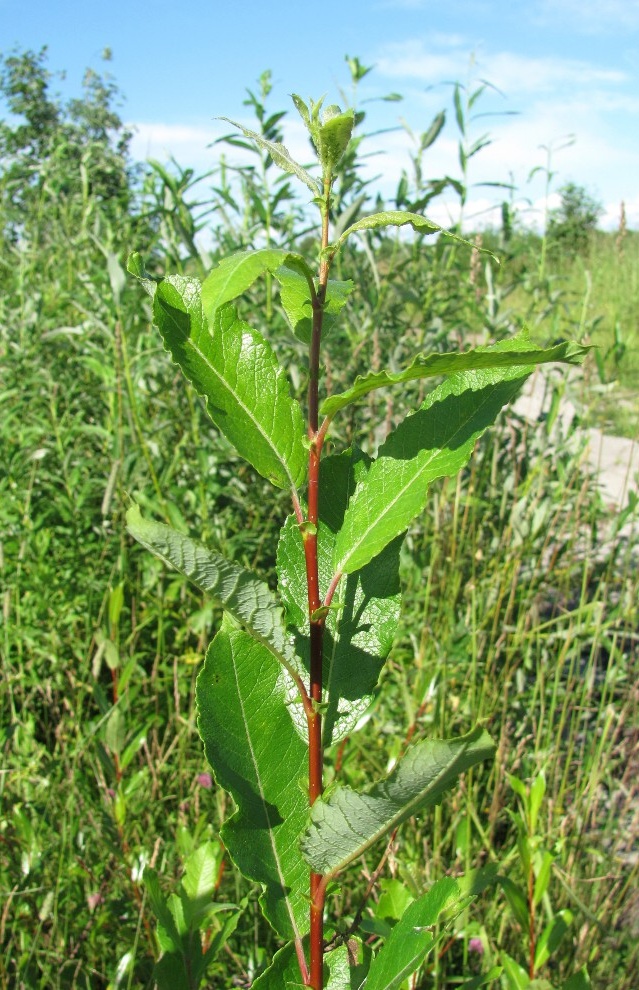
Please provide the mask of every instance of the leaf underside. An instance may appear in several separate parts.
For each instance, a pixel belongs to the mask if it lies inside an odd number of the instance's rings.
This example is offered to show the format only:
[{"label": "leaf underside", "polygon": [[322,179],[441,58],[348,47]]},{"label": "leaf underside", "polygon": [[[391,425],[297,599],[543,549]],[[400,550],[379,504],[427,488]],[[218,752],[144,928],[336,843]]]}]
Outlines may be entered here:
[{"label": "leaf underside", "polygon": [[412,815],[438,803],[460,774],[493,754],[495,747],[489,735],[478,726],[465,736],[451,740],[424,740],[410,749],[387,778],[375,784],[364,793],[357,793],[347,786],[339,786],[326,797],[317,800],[311,809],[311,825],[302,838],[302,853],[317,873],[335,875],[368,850],[377,840],[397,827]]},{"label": "leaf underside", "polygon": [[127,512],[127,529],[136,540],[158,557],[175,568],[189,578],[218,604],[224,608],[282,663],[290,663],[292,655],[282,609],[274,594],[257,575],[164,524],[142,518],[138,505],[132,505]]},{"label": "leaf underside", "polygon": [[209,648],[204,666],[197,680],[198,727],[207,757],[219,785],[230,792],[238,809],[223,827],[221,835],[232,860],[244,875],[265,886],[260,899],[264,915],[283,938],[300,938],[308,929],[308,868],[300,856],[298,842],[308,818],[308,800],[301,785],[307,770],[307,748],[294,729],[278,686],[280,667],[267,650],[243,631],[222,627]]}]

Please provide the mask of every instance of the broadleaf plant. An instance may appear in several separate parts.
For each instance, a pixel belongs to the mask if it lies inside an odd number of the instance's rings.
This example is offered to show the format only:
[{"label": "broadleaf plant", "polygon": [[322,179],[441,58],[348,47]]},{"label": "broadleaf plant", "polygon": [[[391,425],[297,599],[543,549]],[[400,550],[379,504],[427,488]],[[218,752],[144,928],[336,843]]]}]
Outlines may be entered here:
[{"label": "broadleaf plant", "polygon": [[[400,987],[436,946],[435,925],[465,908],[474,894],[465,879],[444,877],[409,906],[385,944],[375,952],[352,932],[340,940],[338,918],[331,921],[330,953],[324,938],[326,887],[342,882],[342,872],[382,837],[441,800],[462,773],[492,755],[495,746],[479,725],[458,739],[422,739],[407,748],[386,779],[371,783],[359,793],[337,778],[324,796],[324,751],[362,727],[395,635],[400,611],[399,553],[405,532],[424,507],[429,484],[463,469],[477,440],[516,395],[535,366],[552,361],[579,363],[587,348],[568,342],[545,349],[533,345],[526,332],[488,347],[456,353],[416,355],[407,368],[368,372],[343,393],[321,399],[322,344],[355,288],[350,280],[330,278],[333,260],[348,238],[363,231],[410,225],[418,236],[434,234],[468,242],[417,213],[381,212],[355,220],[334,218],[335,242],[331,242],[332,189],[339,163],[353,137],[354,112],[292,97],[318,155],[318,179],[283,146],[237,124],[242,134],[309,189],[322,221],[316,273],[298,253],[271,247],[236,253],[222,259],[203,282],[177,273],[154,279],[134,253],[128,267],[151,296],[153,319],[171,356],[204,400],[210,417],[242,457],[274,485],[290,493],[293,513],[283,523],[277,555],[278,595],[255,574],[165,525],[144,518],[135,504],[126,517],[132,536],[207,592],[226,613],[196,684],[200,736],[218,785],[230,793],[236,807],[222,828],[222,839],[237,869],[261,887],[261,911],[285,943],[254,987],[308,986],[318,990]],[[442,379],[411,414],[393,428],[373,458],[355,445],[321,458],[331,424],[341,411],[374,390],[436,377]],[[263,275],[279,284],[281,305],[294,335],[308,346],[308,388],[305,418],[271,342],[237,315],[242,295]],[[181,953],[169,914],[162,911],[167,944]],[[148,880],[161,908],[153,875]]]}]

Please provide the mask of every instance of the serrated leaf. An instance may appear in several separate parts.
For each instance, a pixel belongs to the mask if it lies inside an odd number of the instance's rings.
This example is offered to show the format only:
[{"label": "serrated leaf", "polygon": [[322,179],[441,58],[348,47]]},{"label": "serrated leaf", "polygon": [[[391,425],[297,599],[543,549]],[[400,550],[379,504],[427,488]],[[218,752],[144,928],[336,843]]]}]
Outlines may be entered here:
[{"label": "serrated leaf", "polygon": [[349,787],[339,786],[326,797],[317,800],[311,810],[311,825],[302,838],[301,846],[303,854],[313,869],[320,873],[333,875],[339,872],[370,848],[377,840],[397,827],[412,815],[438,803],[460,774],[493,754],[495,747],[489,735],[479,725],[465,736],[451,740],[425,740],[410,748],[388,777],[359,794]]},{"label": "serrated leaf", "polygon": [[[456,474],[469,460],[476,441],[494,421],[502,407],[514,398],[530,373],[530,368],[517,366],[479,371],[464,371],[453,375],[432,391],[417,412],[409,416],[388,436],[366,476],[358,485],[350,501],[335,547],[334,571],[349,573],[363,567],[393,539],[406,530],[409,524],[425,507],[428,485],[435,479]],[[525,338],[519,336],[493,346],[495,350],[520,350]]]},{"label": "serrated leaf", "polygon": [[239,123],[223,116],[222,119],[236,127],[261,148],[268,152],[275,164],[284,171],[295,176],[307,186],[315,197],[320,196],[320,188],[309,172],[298,163],[292,159],[286,147],[281,143],[267,140],[256,132],[245,127]]},{"label": "serrated leaf", "polygon": [[407,368],[397,373],[384,371],[358,376],[352,386],[345,392],[328,397],[321,405],[321,414],[333,417],[335,413],[373,390],[414,380],[453,374],[463,371],[518,366],[525,367],[554,362],[579,364],[590,349],[572,342],[567,342],[548,348],[533,348],[503,353],[480,348],[458,353],[434,353],[417,356]]},{"label": "serrated leaf", "polygon": [[224,825],[221,834],[229,854],[240,871],[264,888],[260,899],[264,915],[283,938],[299,938],[308,930],[308,871],[299,854],[298,841],[307,820],[307,799],[299,783],[307,773],[307,748],[294,730],[278,686],[279,667],[267,650],[243,631],[222,628],[209,648],[203,668],[197,680],[198,727],[207,757],[219,785],[231,793],[238,809]]},{"label": "serrated leaf", "polygon": [[367,990],[397,990],[410,975],[414,973],[434,946],[436,940],[435,935],[431,928],[436,924],[441,913],[455,899],[459,897],[459,889],[454,879],[450,877],[444,877],[435,883],[428,892],[417,899],[407,908],[401,919],[393,928],[386,942],[372,962],[365,986]]},{"label": "serrated leaf", "polygon": [[[345,230],[331,248],[333,252],[338,251],[346,239],[352,234],[362,230],[383,228],[388,226],[401,227],[409,224],[416,232],[426,234],[439,233],[471,248],[477,248],[475,244],[452,232],[421,215],[407,211],[383,211],[360,219]],[[491,252],[483,251],[497,260]]]},{"label": "serrated leaf", "polygon": [[[282,266],[273,273],[280,285],[280,299],[293,333],[307,345],[311,341],[313,315],[311,295],[307,279],[298,272],[286,266]],[[322,334],[324,338],[330,333],[337,321],[338,316],[354,287],[354,283],[349,280],[345,281],[329,280],[323,310]]]},{"label": "serrated leaf", "polygon": [[211,325],[203,314],[200,284],[196,279],[172,274],[158,285],[153,302],[154,320],[172,357],[199,393],[205,397],[209,415],[238,451],[265,477],[278,487],[295,489],[305,479],[307,455],[303,442],[304,426],[301,408],[291,396],[288,380],[268,342],[256,331],[239,319],[231,305],[215,310]]},{"label": "serrated leaf", "polygon": [[188,537],[173,530],[164,524],[144,519],[137,505],[132,505],[126,513],[127,530],[139,543],[189,578],[249,631],[252,637],[267,648],[280,663],[290,667],[292,652],[288,640],[282,608],[266,584],[254,573],[232,562]]},{"label": "serrated leaf", "polygon": [[[395,541],[358,573],[343,578],[336,592],[337,608],[329,610],[326,619],[323,654],[323,692],[326,705],[323,720],[323,740],[326,747],[346,737],[369,706],[382,668],[390,650],[399,620],[401,604],[399,576],[400,541]],[[318,549],[320,589],[325,593],[333,576],[332,559],[336,535],[341,527],[349,496],[366,467],[368,458],[361,451],[349,452],[323,459],[320,475]],[[291,515],[283,527],[278,548],[277,561],[279,592],[291,622],[297,628],[296,651],[308,671],[310,664],[305,560],[302,540],[295,517]],[[307,722],[300,711],[296,717],[299,731],[305,734]]]},{"label": "serrated leaf", "polygon": [[280,266],[285,265],[301,279],[308,289],[308,280],[312,278],[312,272],[301,256],[284,249],[267,249],[243,251],[227,256],[209,273],[202,286],[202,305],[204,314],[209,322],[213,319],[215,310],[241,295],[262,275],[267,272],[274,273]]}]

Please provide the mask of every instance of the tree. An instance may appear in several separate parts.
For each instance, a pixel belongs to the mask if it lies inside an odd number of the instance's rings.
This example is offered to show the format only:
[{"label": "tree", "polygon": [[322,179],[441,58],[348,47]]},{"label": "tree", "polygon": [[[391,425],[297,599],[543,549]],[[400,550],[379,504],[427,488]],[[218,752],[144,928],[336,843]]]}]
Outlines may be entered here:
[{"label": "tree", "polygon": [[[118,222],[131,208],[134,171],[129,156],[130,135],[113,106],[119,93],[111,78],[88,68],[84,78],[82,98],[63,102],[59,96],[51,94],[52,73],[46,68],[47,50],[44,46],[39,52],[27,51],[0,56],[0,97],[9,113],[9,120],[0,120],[0,201],[2,208],[2,233],[9,242],[24,241],[45,246],[55,222],[63,219],[66,231],[77,231],[97,208],[112,222]],[[107,62],[111,55],[107,48],[102,56]]]},{"label": "tree", "polygon": [[575,255],[585,249],[603,211],[602,205],[589,195],[585,188],[573,182],[568,182],[559,190],[561,198],[560,206],[551,212],[548,229],[548,237],[562,250]]}]

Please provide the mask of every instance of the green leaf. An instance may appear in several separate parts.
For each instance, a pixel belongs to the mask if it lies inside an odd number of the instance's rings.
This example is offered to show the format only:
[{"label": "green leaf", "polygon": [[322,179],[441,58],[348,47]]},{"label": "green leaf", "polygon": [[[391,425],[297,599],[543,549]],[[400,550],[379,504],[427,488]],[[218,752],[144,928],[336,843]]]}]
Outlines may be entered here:
[{"label": "green leaf", "polygon": [[342,112],[338,106],[329,106],[323,111],[322,122],[318,130],[318,155],[324,176],[330,176],[345,152],[351,138],[355,120],[354,110],[350,109]]},{"label": "green leaf", "polygon": [[591,982],[586,967],[582,967],[579,971],[572,975],[562,986],[562,990],[591,990]]},{"label": "green leaf", "polygon": [[[439,233],[471,248],[476,248],[475,244],[444,228],[422,215],[406,211],[385,211],[364,217],[346,229],[331,247],[331,251],[336,252],[350,235],[359,231],[369,229],[376,229],[391,226],[399,227],[409,225],[417,232],[425,234]],[[491,252],[484,251],[492,257],[498,260]]]},{"label": "green leaf", "polygon": [[363,793],[358,793],[345,786],[338,787],[325,798],[317,800],[311,809],[311,825],[302,838],[302,851],[310,865],[319,873],[335,875],[370,848],[377,840],[403,823],[408,817],[438,803],[460,774],[493,754],[495,747],[488,734],[478,726],[465,736],[451,740],[425,740],[412,747],[385,780],[378,782]]},{"label": "green leaf", "polygon": [[220,928],[215,934],[208,948],[203,956],[201,970],[201,974],[205,973],[207,967],[217,956],[235,930],[242,915],[247,905],[246,897],[241,903],[239,908],[227,916],[224,920]]},{"label": "green leaf", "polygon": [[260,899],[264,915],[283,938],[299,938],[308,930],[308,870],[299,854],[298,841],[307,820],[307,800],[300,783],[307,773],[307,748],[294,730],[278,685],[279,668],[272,656],[262,645],[240,630],[229,630],[223,626],[208,650],[204,666],[197,681],[198,726],[207,757],[219,785],[231,793],[238,809],[222,828],[221,836],[232,859],[243,874],[265,887]]},{"label": "green leaf", "polygon": [[255,574],[163,524],[143,519],[138,505],[132,505],[126,513],[127,529],[136,540],[161,559],[188,577],[249,631],[252,637],[268,649],[279,662],[290,668],[292,652],[287,636],[283,612],[277,600],[266,584]]},{"label": "green leaf", "polygon": [[573,921],[573,914],[568,908],[558,912],[554,917],[544,928],[536,946],[535,955],[535,969],[542,967],[556,951]]},{"label": "green leaf", "polygon": [[284,171],[295,176],[307,186],[315,197],[319,196],[321,191],[317,183],[306,169],[292,159],[286,147],[281,143],[267,140],[256,132],[245,127],[239,123],[223,116],[222,119],[236,127],[261,148],[268,152],[275,164]]},{"label": "green leaf", "polygon": [[[306,344],[310,343],[313,317],[311,294],[307,279],[297,271],[283,265],[273,273],[280,285],[280,300],[294,334]],[[329,334],[337,322],[337,318],[354,287],[354,283],[349,280],[345,281],[329,280],[323,310],[322,334],[324,338]]]},{"label": "green leaf", "polygon": [[375,389],[418,379],[424,379],[441,375],[448,375],[463,371],[518,366],[524,367],[553,362],[579,364],[590,348],[571,342],[567,342],[546,349],[533,348],[505,353],[484,348],[454,353],[433,353],[417,356],[410,366],[397,374],[384,371],[358,376],[352,386],[345,392],[330,396],[322,402],[321,413],[332,417],[338,411]]},{"label": "green leaf", "polygon": [[539,813],[546,789],[546,784],[545,775],[542,770],[533,780],[530,787],[529,812],[529,823],[531,835],[535,835],[537,827],[537,822]]},{"label": "green leaf", "polygon": [[[335,547],[334,571],[349,573],[363,567],[393,539],[406,530],[409,524],[425,507],[428,485],[435,479],[456,474],[469,460],[476,441],[494,421],[502,407],[516,396],[530,372],[530,368],[517,366],[479,371],[463,371],[451,376],[429,394],[419,410],[405,419],[387,438],[366,476],[358,485],[350,501]],[[493,346],[496,351],[520,350],[526,338],[519,336]]]},{"label": "green leaf", "polygon": [[[400,541],[395,541],[362,570],[343,578],[338,586],[334,601],[339,600],[338,606],[327,613],[323,651],[323,692],[326,705],[323,720],[323,739],[326,746],[336,743],[350,733],[371,702],[374,689],[393,642],[399,620],[401,603],[399,576]],[[366,468],[368,460],[362,452],[347,452],[324,459],[320,474],[318,546],[318,559],[320,587],[324,595],[333,576],[332,561],[336,536],[341,526],[348,499]],[[291,623],[297,628],[296,653],[302,660],[307,671],[310,667],[307,590],[303,543],[295,517],[291,515],[282,529],[277,557],[279,592]],[[295,715],[300,732],[306,736],[306,721],[301,711]]]},{"label": "green leaf", "polygon": [[441,110],[433,119],[428,130],[421,135],[420,144],[420,150],[423,152],[434,143],[444,126],[446,121],[446,112]]},{"label": "green leaf", "polygon": [[539,904],[547,890],[550,878],[554,858],[551,853],[546,850],[541,854],[539,864],[536,856],[535,868],[534,901],[535,905]]},{"label": "green leaf", "polygon": [[312,280],[312,272],[301,256],[282,249],[263,249],[238,252],[227,256],[209,273],[202,286],[202,309],[208,321],[212,322],[216,310],[244,293],[256,279],[266,272],[274,273],[281,265],[286,265],[290,270],[294,271],[306,286],[308,292],[308,280]]},{"label": "green leaf", "polygon": [[141,256],[138,252],[131,252],[127,259],[127,271],[140,281],[148,295],[153,298],[159,281],[161,280],[149,274],[145,269],[143,260]]},{"label": "green leaf", "polygon": [[211,896],[215,890],[217,876],[220,860],[220,846],[212,842],[205,842],[196,848],[187,859],[185,863],[185,872],[181,882],[189,899],[196,900]]},{"label": "green leaf", "polygon": [[500,957],[509,990],[527,990],[531,982],[527,972],[511,957],[505,952],[501,952]]},{"label": "green leaf", "polygon": [[497,881],[503,890],[512,912],[524,931],[528,931],[529,921],[529,914],[527,898],[525,892],[509,878],[504,876],[498,876]]},{"label": "green leaf", "polygon": [[180,950],[181,945],[181,938],[172,915],[168,908],[166,899],[162,893],[157,872],[150,867],[146,867],[143,876],[145,886],[153,912],[158,922],[158,941],[163,952]]},{"label": "green leaf", "polygon": [[460,990],[478,990],[482,987],[492,985],[501,975],[504,969],[500,966],[493,966],[488,972],[481,974],[462,984]]},{"label": "green leaf", "polygon": [[119,756],[123,749],[126,741],[126,734],[127,730],[125,713],[118,704],[111,711],[106,722],[105,733],[105,744],[112,753]]},{"label": "green leaf", "polygon": [[291,396],[288,380],[271,347],[261,335],[239,319],[231,305],[215,310],[211,325],[203,314],[199,281],[174,274],[166,278],[157,288],[153,303],[154,320],[170,353],[199,394],[205,396],[209,415],[238,451],[265,477],[278,487],[295,489],[305,479],[307,454],[303,441],[304,426],[301,408]]},{"label": "green leaf", "polygon": [[410,975],[414,973],[435,945],[435,935],[432,930],[442,912],[459,894],[459,889],[454,879],[450,877],[444,877],[435,883],[428,892],[420,897],[409,906],[400,921],[393,928],[386,942],[372,962],[365,986],[366,990],[397,990]]},{"label": "green leaf", "polygon": [[[370,952],[357,938],[349,938],[348,945],[340,946],[324,955],[323,966],[324,986],[325,990],[348,990],[363,987],[369,963]],[[295,987],[303,990],[304,986],[301,977],[294,945],[290,943],[276,953],[270,967],[256,979],[252,985],[252,990],[290,990]]]}]

